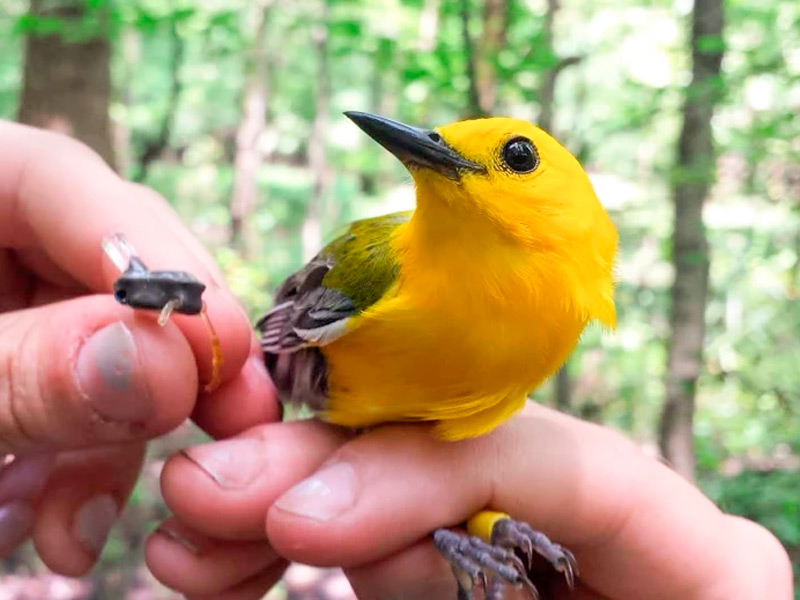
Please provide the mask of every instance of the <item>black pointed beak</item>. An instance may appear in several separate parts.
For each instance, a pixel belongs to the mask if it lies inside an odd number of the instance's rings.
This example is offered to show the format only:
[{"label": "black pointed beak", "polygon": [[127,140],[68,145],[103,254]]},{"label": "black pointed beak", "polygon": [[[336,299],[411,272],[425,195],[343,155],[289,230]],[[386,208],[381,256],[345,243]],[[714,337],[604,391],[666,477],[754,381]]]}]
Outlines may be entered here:
[{"label": "black pointed beak", "polygon": [[356,111],[349,111],[344,113],[349,118],[373,139],[393,154],[408,168],[417,167],[428,168],[438,172],[451,179],[458,180],[464,171],[481,172],[486,171],[483,167],[466,159],[451,148],[437,132],[407,125],[384,117]]}]

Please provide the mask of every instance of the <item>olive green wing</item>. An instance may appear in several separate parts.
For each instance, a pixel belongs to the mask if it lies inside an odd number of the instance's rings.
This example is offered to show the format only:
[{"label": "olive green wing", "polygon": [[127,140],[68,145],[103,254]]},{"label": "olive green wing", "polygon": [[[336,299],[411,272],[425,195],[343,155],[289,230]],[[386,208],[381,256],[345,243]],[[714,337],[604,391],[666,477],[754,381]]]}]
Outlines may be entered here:
[{"label": "olive green wing", "polygon": [[354,222],[343,235],[333,241],[306,265],[288,278],[277,290],[274,307],[257,324],[267,365],[283,400],[303,401],[313,405],[322,404],[327,388],[327,370],[324,357],[319,348],[346,334],[352,319],[380,300],[395,283],[399,267],[392,245],[392,240],[398,227],[407,222],[412,213],[404,212]]}]

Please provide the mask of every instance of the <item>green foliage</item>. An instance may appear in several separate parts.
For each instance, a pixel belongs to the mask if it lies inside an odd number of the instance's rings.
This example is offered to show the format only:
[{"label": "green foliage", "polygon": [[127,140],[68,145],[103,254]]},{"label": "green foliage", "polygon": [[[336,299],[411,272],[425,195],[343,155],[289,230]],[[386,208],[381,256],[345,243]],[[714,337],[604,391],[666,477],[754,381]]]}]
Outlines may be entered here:
[{"label": "green foliage", "polygon": [[[782,543],[793,559],[793,564],[796,581],[800,574],[800,566],[797,561],[800,556],[800,480],[795,470],[746,470],[734,476],[714,475],[704,479],[703,489],[724,511],[757,521],[771,531]],[[795,593],[795,598],[800,598],[800,588]]]},{"label": "green foliage", "polygon": [[725,511],[760,521],[789,547],[800,550],[800,479],[791,471],[745,471],[733,477],[716,476],[705,481],[704,490]]},{"label": "green foliage", "polygon": [[22,54],[22,39],[15,29],[15,22],[23,10],[21,3],[0,2],[0,116],[7,118],[13,118],[16,113],[23,67]]}]

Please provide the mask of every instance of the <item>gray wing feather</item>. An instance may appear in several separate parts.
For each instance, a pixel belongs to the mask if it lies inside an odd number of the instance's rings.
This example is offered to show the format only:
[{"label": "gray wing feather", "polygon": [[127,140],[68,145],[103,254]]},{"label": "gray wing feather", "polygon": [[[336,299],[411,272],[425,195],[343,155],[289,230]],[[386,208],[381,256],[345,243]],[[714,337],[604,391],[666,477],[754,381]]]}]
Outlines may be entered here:
[{"label": "gray wing feather", "polygon": [[278,289],[274,307],[257,324],[267,367],[277,387],[281,401],[303,402],[315,408],[323,408],[328,389],[328,370],[326,360],[321,348],[347,333],[352,318],[379,300],[394,284],[399,268],[391,243],[393,233],[411,218],[411,211],[358,221],[350,225],[347,232],[332,242],[305,266],[288,278]]},{"label": "gray wing feather", "polygon": [[292,352],[310,344],[321,345],[329,343],[346,332],[346,320],[355,313],[355,307],[351,299],[339,291],[322,285],[322,280],[330,269],[330,265],[315,258],[309,265],[292,276],[281,286],[276,295],[276,306],[267,313],[256,325],[261,334],[261,345],[264,352],[277,353]]},{"label": "gray wing feather", "polygon": [[261,346],[265,356],[265,363],[275,385],[281,402],[303,403],[316,410],[323,410],[327,393],[327,362],[319,348],[344,334],[347,330],[347,321],[355,312],[355,306],[347,296],[337,290],[324,287],[321,282],[332,266],[317,256],[305,267],[287,279],[276,293],[276,305],[255,325],[261,334]]}]

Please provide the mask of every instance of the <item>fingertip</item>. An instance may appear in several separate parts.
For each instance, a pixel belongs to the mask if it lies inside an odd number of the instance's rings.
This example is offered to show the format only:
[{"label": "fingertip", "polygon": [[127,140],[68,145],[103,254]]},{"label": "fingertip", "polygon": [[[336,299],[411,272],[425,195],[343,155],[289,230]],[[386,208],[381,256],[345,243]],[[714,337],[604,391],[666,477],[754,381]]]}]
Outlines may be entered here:
[{"label": "fingertip", "polygon": [[86,575],[96,562],[136,480],[144,454],[144,446],[140,443],[94,450],[70,452],[61,455],[36,508],[36,514],[32,535],[34,545],[43,562],[54,572],[71,577]]},{"label": "fingertip", "polygon": [[0,376],[16,383],[10,390],[13,394],[0,409],[0,450],[21,454],[37,448],[65,449],[151,437],[173,429],[191,414],[197,394],[197,377],[194,359],[187,341],[174,324],[160,327],[151,319],[121,307],[108,296],[86,296],[42,307],[27,309],[0,319],[14,324],[0,341]]},{"label": "fingertip", "polygon": [[207,549],[210,545],[208,539],[193,532],[187,527],[182,527],[176,519],[171,519],[147,536],[144,546],[144,554],[145,562],[152,575],[161,583],[171,589],[185,593],[205,593],[205,586],[197,585],[195,576],[197,570],[194,564],[203,549]]},{"label": "fingertip", "polygon": [[15,456],[11,462],[0,468],[0,506],[10,502],[23,500],[32,503],[40,494],[47,482],[54,466],[56,457],[53,453],[38,453],[21,456]]},{"label": "fingertip", "polygon": [[161,476],[161,491],[165,503],[184,523],[205,535],[221,539],[258,539],[264,535],[264,516],[266,507],[262,502],[269,500],[262,488],[270,484],[263,479],[261,465],[263,455],[257,439],[235,438],[227,441],[206,444],[185,450],[170,457],[165,464]]},{"label": "fingertip", "polygon": [[[416,425],[393,425],[375,429],[345,444],[317,471],[278,498],[267,514],[267,533],[275,548],[289,559],[304,563],[323,566],[334,565],[350,566],[384,557],[426,536],[437,526],[459,523],[483,506],[489,494],[480,471],[466,460],[471,444],[441,442],[432,438],[428,427]],[[460,456],[462,465],[470,468],[457,469],[455,465]]]},{"label": "fingertip", "polygon": [[217,385],[230,381],[239,373],[248,357],[254,336],[253,330],[240,303],[229,290],[213,282],[208,284],[204,297],[205,316],[174,314],[173,319],[187,338],[196,359],[202,385]]},{"label": "fingertip", "polygon": [[267,510],[274,500],[300,479],[312,472],[344,441],[342,431],[314,422],[307,422],[277,423],[257,427],[233,438],[192,447],[169,458],[161,473],[161,489],[165,502],[172,512],[184,522],[204,534],[221,539],[258,539],[264,535]]},{"label": "fingertip", "polygon": [[16,500],[4,503],[0,508],[0,558],[7,556],[23,543],[29,536],[34,524],[35,514],[33,506],[28,502]]},{"label": "fingertip", "polygon": [[[762,590],[773,590],[769,597],[782,598],[790,598],[792,594],[793,576],[792,563],[787,551],[774,533],[760,524],[740,516],[722,514],[719,537],[721,544],[732,549],[729,570],[718,578],[720,582],[727,581],[739,588],[744,597],[754,597]],[[748,589],[752,590],[750,594],[744,593],[742,582],[736,582],[735,573],[747,573],[751,575]],[[725,537],[733,538],[726,544]]]},{"label": "fingertip", "polygon": [[190,596],[215,596],[239,585],[278,562],[279,558],[265,540],[251,541],[225,541],[208,538],[172,517],[148,537],[145,543],[145,560],[155,578],[168,587]]},{"label": "fingertip", "polygon": [[282,408],[277,398],[277,394],[264,366],[261,356],[252,354],[247,360],[241,370],[233,379],[211,394],[203,395],[199,398],[192,417],[198,425],[212,437],[219,439],[234,436],[257,425],[281,421]]},{"label": "fingertip", "polygon": [[204,551],[211,547],[211,540],[188,527],[174,517],[170,517],[144,538],[144,557],[145,563],[153,576],[164,585],[176,590],[181,589],[181,584],[185,578],[182,571],[176,575],[176,564],[183,567],[199,556]]},{"label": "fingertip", "polygon": [[283,575],[288,565],[286,561],[280,560],[249,579],[227,590],[209,595],[203,594],[196,595],[192,594],[187,595],[187,600],[262,600],[267,592],[276,585]]}]

